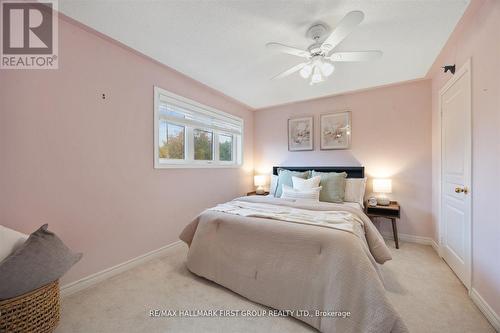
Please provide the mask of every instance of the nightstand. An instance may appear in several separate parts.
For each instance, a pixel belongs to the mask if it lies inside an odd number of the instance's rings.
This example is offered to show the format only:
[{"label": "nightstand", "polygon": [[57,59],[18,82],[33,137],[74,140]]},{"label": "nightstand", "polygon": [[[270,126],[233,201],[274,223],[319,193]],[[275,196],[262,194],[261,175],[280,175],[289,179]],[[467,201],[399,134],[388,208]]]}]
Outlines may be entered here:
[{"label": "nightstand", "polygon": [[384,206],[378,205],[374,207],[370,206],[365,202],[365,214],[371,218],[385,218],[391,220],[392,224],[393,233],[396,249],[399,249],[399,246],[397,230],[396,219],[400,219],[400,208],[399,204],[395,201],[391,201],[388,206]]},{"label": "nightstand", "polygon": [[251,191],[253,192],[249,192],[248,191],[247,196],[257,195],[266,196],[264,195],[269,195],[269,193],[270,192],[266,191],[262,194],[257,194],[256,191]]}]

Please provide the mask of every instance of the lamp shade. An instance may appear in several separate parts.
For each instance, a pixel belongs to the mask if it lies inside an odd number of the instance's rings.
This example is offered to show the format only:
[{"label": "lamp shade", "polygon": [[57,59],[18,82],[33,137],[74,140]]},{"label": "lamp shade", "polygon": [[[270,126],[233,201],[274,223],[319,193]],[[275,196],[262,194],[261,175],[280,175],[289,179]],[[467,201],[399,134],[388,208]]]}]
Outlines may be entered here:
[{"label": "lamp shade", "polygon": [[390,179],[374,179],[373,182],[373,192],[378,193],[392,193],[392,180]]},{"label": "lamp shade", "polygon": [[255,175],[254,178],[254,185],[257,186],[262,186],[266,185],[266,182],[267,180],[265,175]]}]

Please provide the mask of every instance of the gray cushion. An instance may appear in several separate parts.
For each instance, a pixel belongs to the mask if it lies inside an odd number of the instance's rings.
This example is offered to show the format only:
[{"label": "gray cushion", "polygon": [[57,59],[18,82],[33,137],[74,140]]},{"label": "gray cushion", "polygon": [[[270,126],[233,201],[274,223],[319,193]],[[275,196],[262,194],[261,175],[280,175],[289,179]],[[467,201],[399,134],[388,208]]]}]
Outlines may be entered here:
[{"label": "gray cushion", "polygon": [[306,179],[310,176],[310,171],[300,172],[287,170],[285,169],[278,169],[278,181],[276,189],[275,197],[280,198],[282,194],[282,189],[284,184],[293,188],[292,177],[293,176],[301,178]]},{"label": "gray cushion", "polygon": [[321,176],[320,186],[322,187],[320,194],[320,201],[327,202],[342,203],[344,199],[345,193],[345,178],[347,177],[347,173],[343,172],[341,173],[337,173],[333,172],[325,173],[313,171],[312,173],[312,177]]},{"label": "gray cushion", "polygon": [[45,224],[29,236],[25,243],[16,251],[0,262],[0,299],[6,299],[18,296],[34,290],[51,282],[57,280],[73,266],[77,262],[81,259],[82,253],[75,254],[53,233],[47,230],[48,225]]}]

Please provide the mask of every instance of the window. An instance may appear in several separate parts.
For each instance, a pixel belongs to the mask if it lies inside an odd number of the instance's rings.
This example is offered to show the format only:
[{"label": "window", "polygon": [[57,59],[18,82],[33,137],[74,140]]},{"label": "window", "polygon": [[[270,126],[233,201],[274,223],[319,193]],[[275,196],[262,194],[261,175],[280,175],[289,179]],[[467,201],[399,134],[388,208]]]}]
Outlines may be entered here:
[{"label": "window", "polygon": [[160,120],[160,132],[159,153],[159,157],[165,159],[170,159],[183,160],[185,157],[185,127],[183,126],[173,124],[163,120]]},{"label": "window", "polygon": [[213,133],[209,131],[194,129],[193,133],[194,137],[194,160],[202,160],[209,161],[213,160]]},{"label": "window", "polygon": [[242,151],[243,119],[234,116],[155,87],[154,91],[155,97],[155,108],[154,112],[155,118],[155,168],[188,167],[236,167],[242,164]]},{"label": "window", "polygon": [[219,160],[222,161],[232,161],[232,148],[233,144],[232,137],[231,135],[226,135],[223,134],[219,135]]}]

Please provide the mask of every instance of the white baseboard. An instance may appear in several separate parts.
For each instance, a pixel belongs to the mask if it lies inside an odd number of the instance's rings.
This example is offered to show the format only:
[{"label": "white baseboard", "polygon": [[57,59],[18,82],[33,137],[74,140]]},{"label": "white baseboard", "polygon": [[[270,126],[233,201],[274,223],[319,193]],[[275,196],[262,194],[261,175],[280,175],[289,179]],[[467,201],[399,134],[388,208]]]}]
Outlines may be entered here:
[{"label": "white baseboard", "polygon": [[[401,241],[415,243],[432,246],[435,251],[439,254],[439,245],[430,237],[417,236],[408,234],[404,234],[398,233],[398,239]],[[390,232],[384,232],[383,231],[382,236],[386,239],[394,240],[393,234]]]},{"label": "white baseboard", "polygon": [[471,290],[470,296],[473,301],[480,310],[488,320],[497,332],[500,332],[500,317],[489,305],[480,295],[473,287]]},{"label": "white baseboard", "polygon": [[437,242],[433,239],[431,237],[431,245],[439,256],[441,256],[440,251],[440,247]]},{"label": "white baseboard", "polygon": [[68,296],[92,286],[113,276],[117,275],[130,269],[146,262],[163,256],[168,249],[181,243],[181,241],[177,241],[155,250],[106,269],[65,285],[61,287],[61,296],[63,297]]}]

